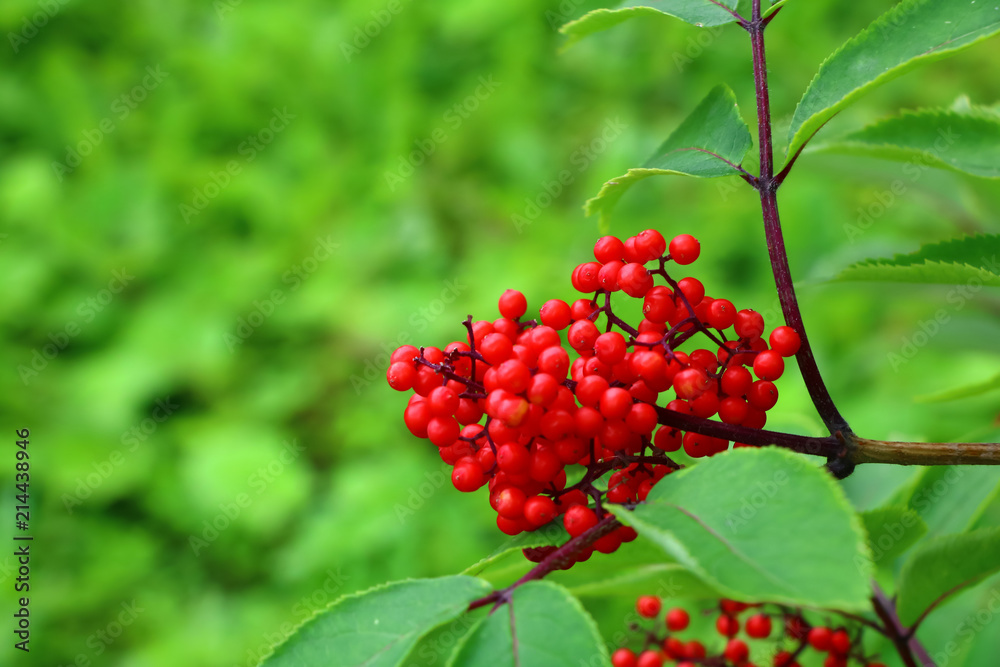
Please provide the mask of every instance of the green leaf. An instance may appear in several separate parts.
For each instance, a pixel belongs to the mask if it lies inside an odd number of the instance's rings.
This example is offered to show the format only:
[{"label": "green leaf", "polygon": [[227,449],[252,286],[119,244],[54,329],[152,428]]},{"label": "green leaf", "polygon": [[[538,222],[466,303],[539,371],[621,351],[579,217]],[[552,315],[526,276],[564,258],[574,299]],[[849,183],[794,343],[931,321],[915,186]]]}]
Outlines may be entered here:
[{"label": "green leaf", "polygon": [[925,610],[945,595],[953,593],[974,584],[990,574],[1000,571],[1000,528],[993,528],[955,535],[946,535],[927,542],[911,556],[900,573],[897,609],[903,625],[911,626]]},{"label": "green leaf", "polygon": [[580,604],[566,589],[551,582],[534,581],[514,589],[510,602],[487,617],[470,633],[456,651],[449,665],[455,667],[577,667],[581,665],[610,666],[610,659],[596,625]]},{"label": "green leaf", "polygon": [[872,89],[901,75],[920,64],[947,57],[1000,31],[1000,7],[994,2],[970,0],[903,0],[857,36],[851,39],[825,61],[807,89],[794,114],[790,129],[788,154],[791,158],[829,119]]},{"label": "green leaf", "polygon": [[915,401],[922,403],[944,402],[974,397],[993,391],[1000,389],[1000,374],[984,381],[970,384],[955,388],[950,389],[935,393],[918,396]]},{"label": "green leaf", "polygon": [[903,504],[917,511],[928,527],[928,534],[933,537],[965,530],[969,525],[976,512],[997,484],[997,471],[990,466],[933,466],[921,469],[911,484],[894,499],[894,504]]},{"label": "green leaf", "polygon": [[472,601],[490,593],[492,589],[484,582],[468,576],[454,576],[436,579],[412,580],[393,583],[341,598],[306,622],[262,663],[262,667],[297,667],[319,665],[326,667],[395,667],[408,655],[419,639],[440,625],[460,616]]},{"label": "green leaf", "polygon": [[868,535],[868,543],[873,555],[873,562],[880,567],[891,566],[893,562],[927,533],[928,527],[915,510],[904,506],[889,506],[864,512],[860,515]]},{"label": "green leaf", "polygon": [[831,142],[816,147],[812,150],[874,157],[905,162],[911,162],[986,178],[1000,178],[1000,117],[984,112],[961,113],[944,110],[923,110],[914,112],[905,112],[899,116],[885,120]]},{"label": "green leaf", "polygon": [[570,538],[560,517],[534,531],[521,533],[507,540],[489,555],[464,570],[462,574],[478,574],[488,567],[514,551],[519,551],[526,548],[534,548],[546,546],[560,546],[566,543]]},{"label": "green leaf", "polygon": [[773,14],[786,4],[787,0],[778,0],[770,4],[772,5],[766,10],[762,13],[762,18],[766,18]]},{"label": "green leaf", "polygon": [[979,506],[969,522],[967,529],[969,531],[993,527],[1000,527],[1000,484],[996,485],[993,490]]},{"label": "green leaf", "polygon": [[623,597],[633,598],[656,591],[661,597],[668,599],[715,599],[720,597],[717,592],[684,567],[676,564],[660,564],[643,566],[619,573],[612,577],[570,588],[569,591],[576,597]]},{"label": "green leaf", "polygon": [[1000,235],[978,235],[925,245],[918,252],[897,255],[890,259],[870,259],[847,267],[835,279],[841,281],[861,281],[904,282],[938,284],[960,284],[975,287],[1000,285]]},{"label": "green leaf", "polygon": [[738,0],[720,0],[716,2],[709,0],[628,0],[614,9],[599,9],[589,12],[583,16],[562,26],[559,31],[569,37],[564,48],[568,48],[589,35],[612,28],[632,18],[640,16],[665,17],[674,17],[699,27],[709,27],[735,22],[735,17],[721,5],[735,10]]},{"label": "green leaf", "polygon": [[659,545],[699,577],[726,596],[751,601],[766,600],[788,604],[863,610],[868,604],[871,564],[861,523],[832,477],[806,457],[776,448],[731,450],[663,479],[653,490],[645,502],[632,510],[615,510],[619,519]]},{"label": "green leaf", "polygon": [[654,175],[685,175],[705,178],[738,175],[739,171],[728,163],[739,165],[752,145],[749,129],[740,114],[734,93],[728,86],[720,85],[713,89],[696,108],[657,150],[654,156],[642,168],[629,170],[626,174],[606,183],[598,194],[585,204],[587,216],[600,213],[603,221],[625,192],[637,182]]}]

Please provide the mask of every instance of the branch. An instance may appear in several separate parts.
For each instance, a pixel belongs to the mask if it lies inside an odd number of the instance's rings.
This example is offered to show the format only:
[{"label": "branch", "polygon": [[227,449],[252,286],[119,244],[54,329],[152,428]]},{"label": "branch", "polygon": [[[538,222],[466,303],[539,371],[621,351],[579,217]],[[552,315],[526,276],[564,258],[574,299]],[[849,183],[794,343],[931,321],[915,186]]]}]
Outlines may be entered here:
[{"label": "branch", "polygon": [[[907,667],[937,667],[925,649],[915,637],[909,637],[906,629],[901,623],[896,612],[895,605],[877,583],[873,582],[874,595],[872,601],[875,611],[882,621],[902,660]],[[916,659],[920,659],[920,664],[917,663]]]},{"label": "branch", "polygon": [[1000,465],[1000,443],[930,443],[898,442],[874,440],[856,437],[849,437],[848,444],[850,458],[855,464],[870,463],[879,463],[901,465]]}]

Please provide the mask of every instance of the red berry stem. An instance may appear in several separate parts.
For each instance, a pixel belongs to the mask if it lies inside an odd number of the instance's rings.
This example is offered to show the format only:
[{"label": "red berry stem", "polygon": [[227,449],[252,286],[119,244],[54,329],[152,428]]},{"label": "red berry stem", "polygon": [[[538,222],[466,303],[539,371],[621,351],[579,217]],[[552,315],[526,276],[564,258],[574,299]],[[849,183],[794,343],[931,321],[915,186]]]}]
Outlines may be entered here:
[{"label": "red berry stem", "polygon": [[[773,146],[764,32],[767,23],[761,19],[760,0],[753,0],[751,20],[744,26],[750,34],[753,57],[753,65],[758,111],[758,125],[761,172],[754,185],[760,194],[765,231],[772,268],[785,321],[801,336],[801,345],[796,355],[803,378],[817,411],[832,435],[842,434],[847,439],[853,435],[847,422],[839,412],[823,380],[808,339],[795,293],[781,227],[776,194],[781,181],[774,177]],[[853,471],[854,463],[840,452],[840,456],[830,459],[831,468],[838,477],[845,477]]]},{"label": "red berry stem", "polygon": [[[892,641],[906,667],[935,667],[935,663],[920,642],[914,637],[910,637],[906,628],[902,625],[896,612],[895,604],[885,593],[877,583],[873,582],[874,595],[872,601],[876,613],[882,621],[886,630],[888,638]],[[919,657],[920,663],[916,662]]]},{"label": "red berry stem", "polygon": [[575,562],[575,557],[600,538],[610,533],[622,525],[612,515],[607,515],[591,528],[576,537],[569,540],[546,557],[527,573],[511,585],[474,601],[468,606],[467,612],[494,603],[496,608],[509,601],[512,591],[523,584],[533,581],[540,580],[555,570],[564,568]]}]

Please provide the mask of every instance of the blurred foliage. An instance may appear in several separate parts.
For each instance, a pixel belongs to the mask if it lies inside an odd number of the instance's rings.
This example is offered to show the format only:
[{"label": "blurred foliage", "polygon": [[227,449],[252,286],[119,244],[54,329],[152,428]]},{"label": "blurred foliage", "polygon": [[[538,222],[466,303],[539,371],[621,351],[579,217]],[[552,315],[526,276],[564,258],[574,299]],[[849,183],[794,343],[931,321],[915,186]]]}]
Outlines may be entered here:
[{"label": "blurred foliage", "polygon": [[[250,666],[272,642],[337,596],[392,579],[453,574],[502,543],[484,499],[451,491],[435,453],[407,434],[400,417],[406,399],[383,384],[386,351],[407,340],[441,345],[460,335],[465,314],[495,318],[495,298],[507,286],[522,289],[535,308],[550,297],[570,298],[569,271],[588,254],[598,226],[580,207],[609,178],[641,163],[710,89],[723,80],[733,86],[748,122],[754,122],[747,39],[737,28],[700,31],[676,21],[636,21],[560,53],[557,25],[594,5],[573,0],[341,2],[144,1],[136,3],[9,0],[0,7],[0,27],[8,42],[0,51],[0,261],[10,289],[1,303],[2,409],[7,430],[32,429],[33,661],[48,665]],[[968,231],[1000,232],[998,185],[933,170],[910,176],[901,165],[846,157],[810,156],[801,160],[781,196],[792,263],[810,332],[831,391],[858,431],[873,438],[997,438],[995,396],[918,407],[912,397],[985,379],[996,373],[1000,302],[988,288],[963,298],[948,288],[825,282],[851,261],[903,252]],[[651,226],[700,236],[705,257],[695,272],[716,293],[779,319],[754,194],[738,180],[663,179],[640,184],[623,199],[610,224],[623,236]],[[789,3],[769,35],[772,99],[780,138],[798,98],[826,55],[891,5],[890,0]],[[905,107],[948,106],[963,92],[982,105],[1000,101],[996,40],[889,84],[831,123],[827,133],[853,130]],[[798,378],[789,373],[771,426],[812,433],[820,428]],[[846,485],[861,508],[876,505],[913,472],[863,468]],[[901,363],[891,362],[941,307],[949,322]],[[609,637],[622,628],[622,605],[591,604]],[[0,556],[4,600],[12,602],[12,556]],[[557,196],[546,198],[546,187],[566,169],[572,177]],[[541,206],[531,225],[514,224],[534,204]],[[621,130],[605,144],[595,141],[610,123]],[[906,192],[887,202],[891,184],[901,178]],[[22,658],[4,641],[0,663]],[[13,516],[13,494],[3,493],[3,517]],[[395,179],[413,154],[413,174]]]}]

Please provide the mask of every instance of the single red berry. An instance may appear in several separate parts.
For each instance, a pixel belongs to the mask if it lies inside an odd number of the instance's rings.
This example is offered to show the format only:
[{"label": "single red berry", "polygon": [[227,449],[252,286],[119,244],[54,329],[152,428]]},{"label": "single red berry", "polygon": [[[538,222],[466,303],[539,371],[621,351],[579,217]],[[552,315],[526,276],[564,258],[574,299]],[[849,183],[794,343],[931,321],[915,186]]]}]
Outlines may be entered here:
[{"label": "single red berry", "polygon": [[420,356],[419,349],[412,345],[403,345],[395,350],[390,357],[390,364],[402,361],[412,362],[416,358]]},{"label": "single red berry", "polygon": [[626,425],[631,432],[649,437],[658,424],[658,417],[656,409],[651,404],[643,402],[633,403],[625,419]]},{"label": "single red berry", "polygon": [[463,459],[454,468],[451,475],[453,484],[458,491],[465,492],[472,492],[480,488],[486,481],[482,470],[474,459]]},{"label": "single red berry", "polygon": [[646,650],[641,653],[638,658],[637,667],[663,667],[664,663],[663,655],[660,652],[651,650]]},{"label": "single red berry", "polygon": [[567,340],[573,349],[581,352],[593,350],[596,341],[600,333],[595,324],[589,320],[579,320],[570,326],[567,336]]},{"label": "single red berry", "polygon": [[808,643],[817,651],[829,651],[831,647],[832,633],[830,629],[825,627],[814,627],[809,632],[807,636]]},{"label": "single red berry", "polygon": [[704,371],[698,368],[688,368],[681,371],[674,376],[673,382],[673,386],[679,399],[692,399],[701,395],[708,387],[708,378]]},{"label": "single red berry", "polygon": [[745,395],[753,381],[753,377],[747,369],[741,366],[729,368],[723,373],[721,380],[721,388],[726,395],[739,397]]},{"label": "single red berry", "polygon": [[726,659],[735,664],[741,664],[749,658],[749,648],[746,643],[738,639],[730,639],[727,644],[724,653]]},{"label": "single red berry", "polygon": [[418,376],[418,372],[412,363],[407,361],[398,361],[391,364],[387,371],[387,380],[390,386],[397,391],[406,391],[412,388]]},{"label": "single red berry", "polygon": [[599,410],[608,420],[620,420],[626,418],[632,407],[632,396],[627,390],[618,387],[610,388],[603,392],[599,402]]},{"label": "single red berry", "polygon": [[685,646],[682,641],[675,637],[667,637],[664,641],[662,646],[668,660],[679,660],[685,657]]},{"label": "single red berry", "polygon": [[613,366],[623,361],[627,352],[627,343],[624,337],[618,332],[609,332],[599,335],[595,341],[594,346],[595,353],[598,359],[609,366]]},{"label": "single red berry", "polygon": [[696,238],[688,234],[684,234],[676,236],[672,239],[669,245],[669,251],[671,259],[681,265],[688,265],[697,260],[700,254],[700,243]]},{"label": "single red berry", "polygon": [[703,644],[695,639],[685,644],[685,658],[692,660],[700,660],[706,657],[706,650]]},{"label": "single red berry", "polygon": [[454,418],[450,417],[434,417],[429,420],[427,427],[427,434],[432,443],[439,447],[443,447],[451,445],[459,437],[461,428],[458,422]]},{"label": "single red berry", "polygon": [[532,526],[537,527],[544,525],[551,521],[557,516],[558,512],[555,502],[550,498],[546,496],[531,496],[524,502],[523,513],[525,518]]},{"label": "single red berry", "polygon": [[613,653],[611,660],[613,667],[637,667],[638,663],[637,657],[635,653],[629,649],[625,648],[620,648]]},{"label": "single red berry", "polygon": [[530,464],[530,455],[528,451],[524,446],[517,443],[510,442],[502,445],[497,449],[496,459],[499,467],[504,472],[516,474],[526,472]]},{"label": "single red berry", "polygon": [[498,304],[500,314],[505,318],[514,320],[524,315],[527,309],[527,303],[526,298],[521,292],[511,289],[507,289],[501,296]]},{"label": "single red berry", "polygon": [[618,286],[628,295],[635,298],[643,298],[654,286],[654,281],[652,276],[649,272],[642,264],[636,263],[630,263],[622,267],[617,276]]},{"label": "single red berry", "polygon": [[540,309],[540,319],[543,325],[550,327],[555,330],[561,330],[567,327],[571,322],[571,308],[566,302],[558,299],[553,299],[546,302]]},{"label": "single red berry", "polygon": [[765,380],[758,380],[751,385],[746,394],[749,405],[753,408],[766,411],[774,407],[778,399],[778,391],[776,387],[772,382]]},{"label": "single red berry", "polygon": [[621,270],[625,265],[621,260],[615,260],[604,265],[598,273],[599,288],[612,292],[619,290],[620,286],[618,280],[618,276]]},{"label": "single red berry", "polygon": [[654,446],[666,452],[672,452],[680,450],[683,433],[668,426],[662,426],[655,434],[653,442]]},{"label": "single red berry", "polygon": [[513,343],[508,337],[500,333],[495,332],[486,335],[480,345],[478,350],[488,364],[497,365],[510,358],[513,353]]},{"label": "single red berry", "polygon": [[771,634],[772,628],[771,618],[763,614],[757,614],[747,619],[745,623],[745,630],[748,636],[757,639],[767,638]]},{"label": "single red berry", "polygon": [[685,297],[692,308],[697,306],[701,303],[705,296],[705,289],[701,281],[691,277],[682,278],[678,283],[678,287],[680,291]]},{"label": "single red berry", "polygon": [[573,538],[585,532],[597,524],[599,520],[593,510],[583,505],[574,505],[566,511],[564,518],[564,527]]},{"label": "single red berry", "polygon": [[721,614],[716,622],[716,628],[720,635],[727,637],[734,637],[739,630],[740,625],[738,620],[734,617],[726,614]]},{"label": "single red berry", "polygon": [[793,654],[787,651],[781,651],[774,656],[773,663],[774,667],[792,667],[793,663]]},{"label": "single red berry", "polygon": [[458,409],[460,400],[457,394],[450,388],[446,386],[441,386],[432,390],[429,394],[427,398],[429,406],[433,415],[437,417],[452,417]]},{"label": "single red berry", "polygon": [[688,627],[690,620],[689,614],[686,610],[679,608],[674,608],[668,611],[665,619],[667,628],[672,632],[679,632],[684,630]]},{"label": "single red berry", "polygon": [[723,612],[730,615],[737,615],[749,608],[748,604],[728,599],[722,599],[720,602],[720,607]]},{"label": "single red berry", "polygon": [[753,340],[759,338],[762,334],[764,330],[764,323],[763,318],[758,312],[748,309],[737,312],[736,320],[734,325],[736,334],[741,338]]},{"label": "single red berry", "polygon": [[837,630],[832,634],[830,644],[833,651],[841,655],[847,655],[850,651],[852,643],[847,632],[843,630]]},{"label": "single red berry", "polygon": [[767,350],[758,353],[753,364],[754,372],[759,379],[772,381],[780,378],[784,370],[784,362],[782,356],[777,352],[773,350]]},{"label": "single red berry", "polygon": [[662,602],[660,598],[656,596],[640,596],[637,601],[636,606],[637,612],[642,616],[648,618],[655,618],[659,613],[662,606]]},{"label": "single red berry", "polygon": [[634,246],[636,253],[640,256],[638,261],[643,263],[655,259],[659,258],[667,251],[667,243],[661,233],[655,230],[648,229],[641,232],[635,237]]},{"label": "single red berry", "polygon": [[721,421],[728,424],[739,425],[743,423],[747,416],[749,411],[749,406],[747,402],[741,398],[734,396],[730,396],[720,401],[718,412]]},{"label": "single red berry", "polygon": [[668,287],[662,286],[654,286],[645,294],[643,308],[643,313],[646,319],[655,323],[664,323],[672,319],[676,311],[676,306],[673,299],[673,293]]},{"label": "single red berry", "polygon": [[779,326],[773,330],[769,337],[770,345],[772,349],[780,354],[784,357],[790,357],[795,355],[801,345],[801,339],[798,333],[792,328],[788,326]]},{"label": "single red berry", "polygon": [[737,310],[734,305],[730,301],[723,299],[714,299],[708,308],[708,324],[712,327],[721,330],[727,329],[735,324]]}]

